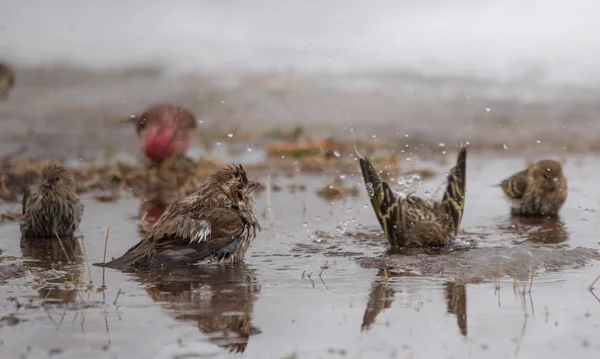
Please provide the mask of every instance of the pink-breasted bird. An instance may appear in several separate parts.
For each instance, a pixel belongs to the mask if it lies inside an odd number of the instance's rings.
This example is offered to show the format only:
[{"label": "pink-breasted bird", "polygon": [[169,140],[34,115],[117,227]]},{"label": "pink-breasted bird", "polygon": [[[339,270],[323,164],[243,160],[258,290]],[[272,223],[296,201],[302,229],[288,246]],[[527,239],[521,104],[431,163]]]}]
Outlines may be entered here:
[{"label": "pink-breasted bird", "polygon": [[192,143],[196,126],[196,120],[194,115],[188,110],[176,105],[156,105],[149,108],[141,114],[132,118],[136,123],[137,132],[141,149],[148,158],[155,163],[159,163],[170,158],[182,156]]}]

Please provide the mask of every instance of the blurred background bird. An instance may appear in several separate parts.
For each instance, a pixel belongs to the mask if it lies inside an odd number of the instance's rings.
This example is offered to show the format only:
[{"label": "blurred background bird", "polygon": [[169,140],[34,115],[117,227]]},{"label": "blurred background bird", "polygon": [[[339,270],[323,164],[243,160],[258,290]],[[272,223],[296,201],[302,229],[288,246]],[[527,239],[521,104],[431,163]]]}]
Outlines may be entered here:
[{"label": "blurred background bird", "polygon": [[4,63],[0,63],[0,100],[5,101],[7,100],[10,92],[14,86],[15,80],[15,76],[14,72],[10,66]]},{"label": "blurred background bird", "polygon": [[511,214],[515,216],[550,216],[557,215],[566,200],[568,190],[567,181],[563,174],[562,166],[559,162],[552,160],[542,160],[529,166],[529,168],[515,174],[501,182],[500,186],[511,206]]},{"label": "blurred background bird", "polygon": [[25,191],[22,202],[23,214],[20,225],[22,236],[29,238],[53,238],[57,235],[61,237],[71,237],[78,228],[83,214],[84,206],[77,195],[75,179],[71,171],[59,164],[50,164],[43,169],[40,177],[35,184]]},{"label": "blurred background bird", "polygon": [[160,163],[168,159],[175,158],[183,156],[192,143],[196,126],[195,116],[188,110],[176,105],[166,104],[168,105],[156,105],[149,108],[142,114],[132,117],[131,120],[135,122],[140,146],[145,156],[154,163]]},{"label": "blurred background bird", "polygon": [[202,184],[195,193],[171,203],[160,218],[145,234],[140,242],[131,248],[122,256],[106,264],[106,267],[121,269],[134,266],[161,268],[182,266],[190,264],[197,265],[213,263],[238,262],[242,260],[245,253],[261,228],[253,211],[254,202],[250,194],[259,186],[259,182],[249,181],[242,165],[227,167],[218,171]]},{"label": "blurred background bird", "polygon": [[407,247],[433,246],[437,247],[446,245],[458,234],[464,207],[464,199],[466,187],[466,148],[462,147],[459,152],[456,164],[450,171],[447,177],[447,186],[441,202],[430,202],[409,194],[405,197],[401,197],[392,191],[389,185],[380,178],[377,172],[369,160],[365,158],[360,158],[360,164],[368,194],[378,220],[392,246]]}]

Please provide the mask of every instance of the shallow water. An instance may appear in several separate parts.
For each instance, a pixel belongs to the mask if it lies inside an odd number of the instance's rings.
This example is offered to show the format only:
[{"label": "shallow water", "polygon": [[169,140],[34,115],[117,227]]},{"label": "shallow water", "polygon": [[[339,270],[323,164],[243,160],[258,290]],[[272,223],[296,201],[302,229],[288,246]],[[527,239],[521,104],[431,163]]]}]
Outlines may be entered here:
[{"label": "shallow water", "polygon": [[[565,168],[571,192],[558,222],[533,223],[511,220],[499,189],[491,186],[524,166],[523,160],[469,156],[466,209],[463,219],[460,249],[432,253],[386,253],[388,249],[361,184],[359,196],[330,202],[314,195],[329,179],[323,176],[276,177],[271,180],[284,188],[271,194],[274,224],[270,229],[265,191],[255,198],[263,229],[247,254],[244,265],[217,269],[163,273],[123,273],[108,269],[104,272],[106,289],[98,291],[103,282],[103,268],[90,266],[93,288],[87,289],[90,279],[83,254],[84,248],[89,263],[102,262],[106,231],[110,227],[106,258],[117,256],[139,240],[138,222],[141,200],[125,197],[117,203],[98,203],[90,196],[84,197],[86,212],[81,226],[85,246],[65,241],[65,250],[75,264],[66,264],[63,249],[54,244],[47,245],[20,243],[17,222],[0,224],[0,245],[3,255],[0,293],[0,358],[83,358],[281,358],[294,354],[299,358],[399,358],[528,357],[562,358],[569,355],[581,358],[597,358],[600,345],[595,339],[600,327],[600,300],[586,288],[600,272],[596,214],[600,203],[594,174],[600,161],[596,158],[568,157]],[[422,184],[416,194],[439,196],[444,169],[432,164],[419,164],[437,170],[439,175]],[[346,174],[346,184],[360,183],[359,173]],[[306,191],[290,191],[288,184],[306,184]],[[19,210],[18,204],[2,205],[1,210]],[[390,279],[386,281],[382,270],[385,266]],[[84,287],[74,288],[80,277]]]}]

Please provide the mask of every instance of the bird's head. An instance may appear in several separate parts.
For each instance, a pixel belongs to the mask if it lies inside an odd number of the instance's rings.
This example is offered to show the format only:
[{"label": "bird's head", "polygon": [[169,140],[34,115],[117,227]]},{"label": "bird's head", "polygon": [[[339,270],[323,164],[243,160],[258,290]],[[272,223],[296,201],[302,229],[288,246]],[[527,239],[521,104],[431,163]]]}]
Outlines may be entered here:
[{"label": "bird's head", "polygon": [[562,186],[563,179],[563,175],[562,166],[559,162],[552,160],[543,160],[534,164],[532,173],[534,181],[542,188],[546,191],[552,192],[560,190]]},{"label": "bird's head", "polygon": [[228,166],[214,174],[209,181],[209,186],[220,192],[223,197],[230,201],[230,204],[241,209],[250,210],[253,205],[253,201],[251,197],[251,193],[260,186],[260,183],[248,180],[245,170],[241,165],[235,165],[231,166]]},{"label": "bird's head", "polygon": [[63,196],[70,193],[74,193],[76,190],[76,183],[73,174],[65,167],[59,164],[50,164],[43,169],[38,182],[38,188],[41,192],[46,194],[51,193],[56,195]]}]

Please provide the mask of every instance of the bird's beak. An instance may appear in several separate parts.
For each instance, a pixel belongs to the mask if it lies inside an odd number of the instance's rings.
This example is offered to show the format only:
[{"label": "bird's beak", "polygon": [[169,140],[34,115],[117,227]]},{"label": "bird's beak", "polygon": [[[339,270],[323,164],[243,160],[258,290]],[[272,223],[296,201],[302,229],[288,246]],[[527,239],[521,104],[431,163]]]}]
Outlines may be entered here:
[{"label": "bird's beak", "polygon": [[559,189],[560,187],[560,182],[558,178],[556,177],[554,177],[552,183],[553,188],[555,189]]},{"label": "bird's beak", "polygon": [[260,182],[250,181],[248,183],[248,193],[250,193],[260,186]]},{"label": "bird's beak", "polygon": [[42,187],[46,189],[50,189],[51,187],[51,183],[47,180],[43,180],[41,184]]}]

